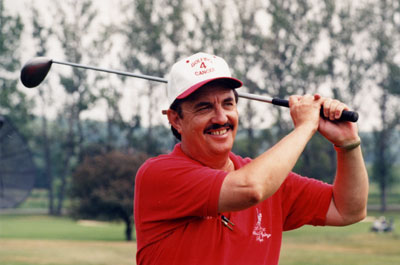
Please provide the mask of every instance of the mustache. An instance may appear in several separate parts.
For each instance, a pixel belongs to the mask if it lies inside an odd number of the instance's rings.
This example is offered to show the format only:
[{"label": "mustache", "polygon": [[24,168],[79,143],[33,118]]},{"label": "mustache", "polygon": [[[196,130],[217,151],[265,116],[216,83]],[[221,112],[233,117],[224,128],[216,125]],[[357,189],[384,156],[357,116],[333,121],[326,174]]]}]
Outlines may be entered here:
[{"label": "mustache", "polygon": [[228,128],[232,130],[233,130],[234,127],[233,124],[232,124],[228,122],[229,123],[221,124],[223,125],[219,124],[212,124],[205,129],[205,131],[213,130],[217,130],[221,128]]}]

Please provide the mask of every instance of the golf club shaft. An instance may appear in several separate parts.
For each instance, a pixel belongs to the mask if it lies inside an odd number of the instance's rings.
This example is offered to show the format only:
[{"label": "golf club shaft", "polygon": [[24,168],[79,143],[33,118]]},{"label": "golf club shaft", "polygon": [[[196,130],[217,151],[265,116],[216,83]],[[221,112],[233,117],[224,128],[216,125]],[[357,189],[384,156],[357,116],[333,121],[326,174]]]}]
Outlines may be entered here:
[{"label": "golf club shaft", "polygon": [[[140,74],[136,74],[128,72],[113,70],[97,67],[90,66],[74,63],[60,61],[52,60],[52,64],[53,63],[86,69],[116,74],[126,76],[138,78],[165,83],[169,83],[167,79],[158,77]],[[278,98],[274,98],[258,95],[242,92],[236,91],[238,92],[238,96],[244,98],[264,102],[273,104],[278,106],[289,107],[289,104],[288,100]],[[358,119],[358,113],[353,111],[346,111],[346,110],[342,112],[342,115],[339,120],[344,121],[356,122]],[[321,117],[323,114],[323,110],[321,107]]]},{"label": "golf club shaft", "polygon": [[[74,63],[60,61],[52,60],[52,63],[60,64],[62,65],[66,65],[79,68],[87,69],[104,72],[133,77],[154,81],[165,83],[168,83],[168,80],[164,78],[157,77],[146,75],[120,71],[107,69],[103,68],[90,66]],[[252,94],[242,92],[238,92],[238,96],[241,97],[245,98],[273,104],[273,99],[265,96],[263,96]]]},{"label": "golf club shaft", "polygon": [[60,61],[52,60],[52,63],[64,65],[66,65],[79,68],[87,69],[104,72],[116,74],[126,76],[133,77],[150,80],[150,81],[154,81],[166,83],[168,82],[166,79],[157,77],[139,74],[136,74],[128,72],[113,70],[97,67],[90,66],[74,63]]}]

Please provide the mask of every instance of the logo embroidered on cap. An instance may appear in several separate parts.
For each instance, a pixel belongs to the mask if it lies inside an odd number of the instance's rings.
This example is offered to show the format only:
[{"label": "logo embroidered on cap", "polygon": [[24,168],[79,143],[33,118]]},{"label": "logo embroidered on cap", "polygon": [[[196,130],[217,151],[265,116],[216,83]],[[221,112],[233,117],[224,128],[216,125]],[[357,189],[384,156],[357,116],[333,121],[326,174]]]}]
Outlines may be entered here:
[{"label": "logo embroidered on cap", "polygon": [[211,73],[215,71],[215,69],[214,67],[210,68],[207,67],[206,63],[207,61],[207,64],[214,62],[208,58],[201,58],[195,61],[191,64],[192,68],[196,66],[200,63],[200,67],[199,65],[200,70],[193,73],[197,76],[198,76]]}]

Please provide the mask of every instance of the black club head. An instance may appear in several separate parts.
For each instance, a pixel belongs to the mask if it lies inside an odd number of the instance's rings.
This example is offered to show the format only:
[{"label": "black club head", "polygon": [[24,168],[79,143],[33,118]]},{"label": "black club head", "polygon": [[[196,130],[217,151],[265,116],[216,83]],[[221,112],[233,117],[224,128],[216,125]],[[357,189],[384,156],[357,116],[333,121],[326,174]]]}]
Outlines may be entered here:
[{"label": "black club head", "polygon": [[30,60],[25,64],[21,70],[21,73],[20,78],[23,85],[29,88],[35,87],[39,85],[45,78],[50,69],[52,64],[52,60],[45,57],[37,57]]}]

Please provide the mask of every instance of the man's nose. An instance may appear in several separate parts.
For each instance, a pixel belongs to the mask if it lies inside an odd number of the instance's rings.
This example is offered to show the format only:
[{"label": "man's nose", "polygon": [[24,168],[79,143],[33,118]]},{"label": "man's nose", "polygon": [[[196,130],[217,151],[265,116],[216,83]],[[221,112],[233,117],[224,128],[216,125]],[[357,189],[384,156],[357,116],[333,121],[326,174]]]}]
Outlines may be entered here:
[{"label": "man's nose", "polygon": [[223,106],[216,106],[214,110],[214,115],[212,121],[214,123],[219,124],[223,124],[227,123],[228,119],[228,117],[226,111],[221,107]]}]

